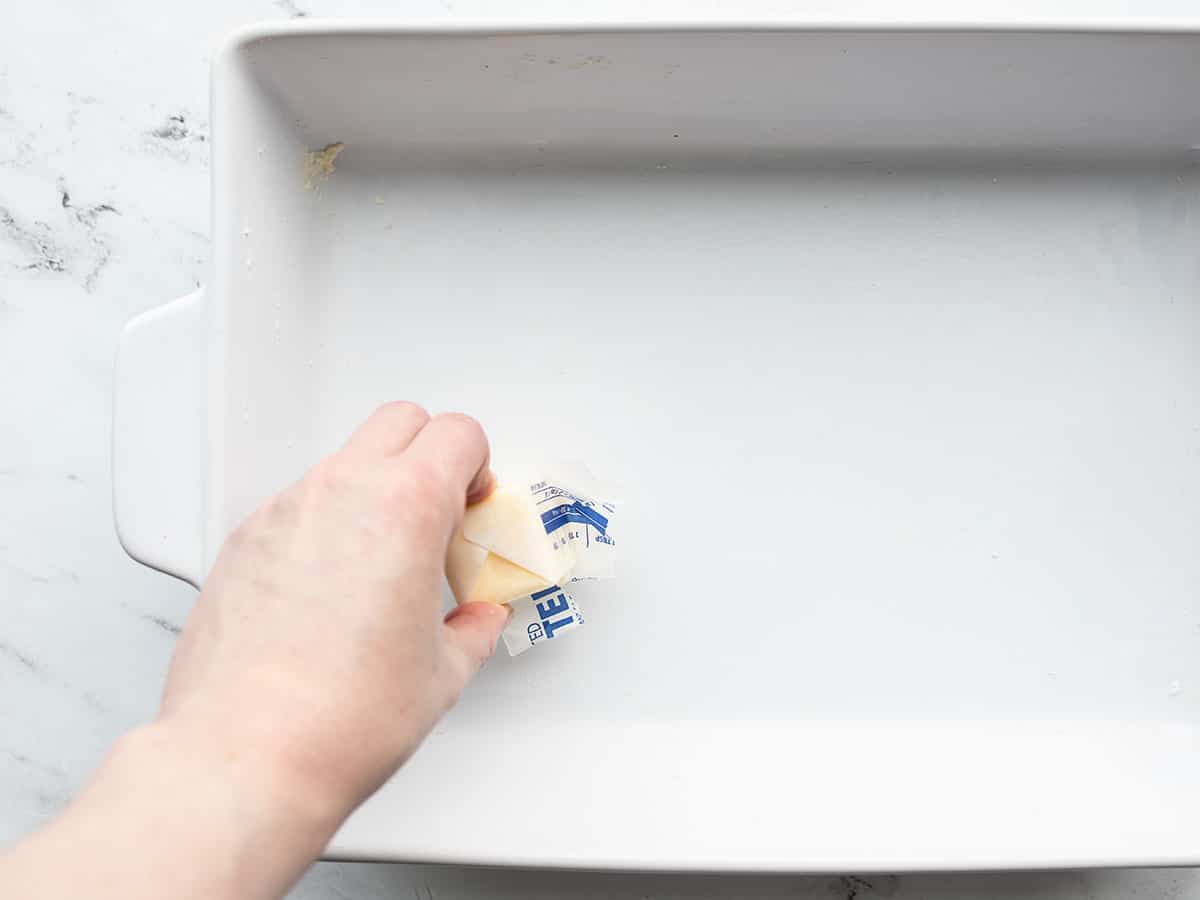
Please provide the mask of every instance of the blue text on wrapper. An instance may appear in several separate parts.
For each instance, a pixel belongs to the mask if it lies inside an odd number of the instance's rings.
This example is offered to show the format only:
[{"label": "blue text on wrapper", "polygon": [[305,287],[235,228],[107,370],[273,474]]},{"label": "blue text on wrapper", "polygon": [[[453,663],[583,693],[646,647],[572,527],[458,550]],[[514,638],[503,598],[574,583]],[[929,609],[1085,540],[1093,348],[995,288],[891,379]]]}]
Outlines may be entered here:
[{"label": "blue text on wrapper", "polygon": [[[555,585],[529,595],[535,603],[535,609],[541,621],[527,626],[527,633],[531,644],[543,637],[553,639],[555,631],[574,622],[566,595],[559,586]],[[547,600],[554,594],[558,595]]]},{"label": "blue text on wrapper", "polygon": [[601,535],[605,535],[609,520],[597,510],[577,500],[568,504],[560,504],[540,515],[547,535],[567,523],[584,524],[589,525],[597,529]]}]

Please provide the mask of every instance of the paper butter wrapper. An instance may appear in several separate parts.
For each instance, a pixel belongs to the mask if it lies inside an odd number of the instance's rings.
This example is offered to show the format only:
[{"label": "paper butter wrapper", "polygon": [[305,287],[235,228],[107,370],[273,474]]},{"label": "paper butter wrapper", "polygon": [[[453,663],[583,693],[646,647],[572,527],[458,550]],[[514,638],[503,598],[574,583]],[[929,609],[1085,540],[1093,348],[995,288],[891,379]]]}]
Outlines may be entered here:
[{"label": "paper butter wrapper", "polygon": [[512,614],[501,636],[510,655],[515,656],[541,643],[547,642],[584,624],[584,616],[574,597],[559,586],[555,585],[509,602]]},{"label": "paper butter wrapper", "polygon": [[583,624],[583,615],[574,599],[560,587],[576,581],[614,577],[616,544],[612,529],[617,506],[610,493],[581,466],[545,466],[539,476],[503,480],[490,497],[466,510],[462,527],[451,543],[447,559],[447,577],[458,603],[481,601],[509,604],[514,613],[504,634],[506,646],[513,655]]}]

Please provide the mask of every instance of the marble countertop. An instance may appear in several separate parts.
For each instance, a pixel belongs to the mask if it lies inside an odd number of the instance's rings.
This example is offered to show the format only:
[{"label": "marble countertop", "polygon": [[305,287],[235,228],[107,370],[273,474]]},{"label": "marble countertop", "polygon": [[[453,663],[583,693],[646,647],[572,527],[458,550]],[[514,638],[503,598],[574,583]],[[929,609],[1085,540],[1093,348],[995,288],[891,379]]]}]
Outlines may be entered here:
[{"label": "marble countertop", "polygon": [[[0,470],[0,844],[13,840],[62,808],[119,733],[152,715],[175,637],[194,596],[192,589],[134,564],[123,554],[113,531],[109,463],[112,365],[118,331],[128,316],[186,293],[205,279],[208,256],[208,59],[221,34],[247,21],[303,16],[399,16],[411,21],[563,20],[565,7],[543,0],[408,0],[212,0],[204,4],[138,1],[99,5],[78,0],[50,0],[23,6],[0,32]],[[296,898],[616,897],[620,898],[789,897],[875,897],[1200,898],[1200,873],[1190,870],[992,875],[812,878],[720,878],[546,873],[323,862],[295,889]],[[974,3],[969,7],[931,1],[902,7],[906,18],[982,20],[1023,11],[1030,21],[1050,22],[1074,15],[1154,21],[1192,17],[1200,28],[1200,11],[1184,2]],[[794,17],[796,4],[761,0],[740,4],[675,0],[637,3],[585,0],[571,5],[572,16],[593,20],[720,18],[738,14],[778,19]],[[900,7],[871,1],[809,3],[809,17],[899,17]]]}]

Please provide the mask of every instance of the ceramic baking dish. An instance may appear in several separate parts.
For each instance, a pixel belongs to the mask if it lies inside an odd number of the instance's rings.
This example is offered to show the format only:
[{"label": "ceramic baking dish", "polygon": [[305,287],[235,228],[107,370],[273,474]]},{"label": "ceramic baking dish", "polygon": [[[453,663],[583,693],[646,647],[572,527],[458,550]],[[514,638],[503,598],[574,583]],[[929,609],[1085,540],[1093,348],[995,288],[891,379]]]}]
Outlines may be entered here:
[{"label": "ceramic baking dish", "polygon": [[[213,271],[201,291],[136,317],[121,336],[115,404],[114,501],[122,544],[142,562],[200,585],[223,536],[255,505],[333,447],[379,402],[398,397],[475,414],[488,426],[498,464],[580,458],[629,498],[620,580],[588,594],[588,627],[516,659],[497,658],[407,768],[351,819],[329,850],[335,856],[478,863],[672,870],[829,871],[1200,863],[1200,35],[1181,32],[736,28],[434,30],[320,24],[255,28],[233,38],[213,62]],[[342,143],[330,175],[307,154]]]}]

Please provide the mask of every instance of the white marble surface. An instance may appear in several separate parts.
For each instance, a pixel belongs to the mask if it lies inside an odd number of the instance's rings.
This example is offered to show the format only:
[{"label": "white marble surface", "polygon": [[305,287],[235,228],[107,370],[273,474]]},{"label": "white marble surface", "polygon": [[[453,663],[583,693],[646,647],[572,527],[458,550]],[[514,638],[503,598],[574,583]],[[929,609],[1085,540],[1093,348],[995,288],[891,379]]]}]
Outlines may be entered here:
[{"label": "white marble surface", "polygon": [[[151,714],[176,632],[194,596],[191,589],[131,563],[117,544],[111,522],[109,451],[112,361],[118,329],[129,315],[185,293],[204,279],[208,253],[207,67],[210,49],[221,34],[241,22],[301,15],[391,15],[413,20],[564,19],[567,6],[547,0],[511,0],[501,3],[424,0],[211,0],[205,3],[47,0],[7,11],[0,32],[0,844],[14,839],[63,807],[118,733]],[[861,897],[1200,898],[1200,874],[1192,870],[1011,875],[812,878],[722,878],[505,872],[427,867],[324,863],[316,867],[294,892],[296,898],[649,897]],[[786,18],[795,4],[767,0],[738,4],[675,0],[615,3],[588,0],[570,5],[572,15],[597,20],[731,16],[749,10],[760,17]],[[984,19],[1014,10],[1014,4],[809,3],[809,16]],[[1133,14],[1145,21],[1200,17],[1194,2],[1023,3],[1030,20],[1052,21],[1082,12],[1101,19]]]}]

